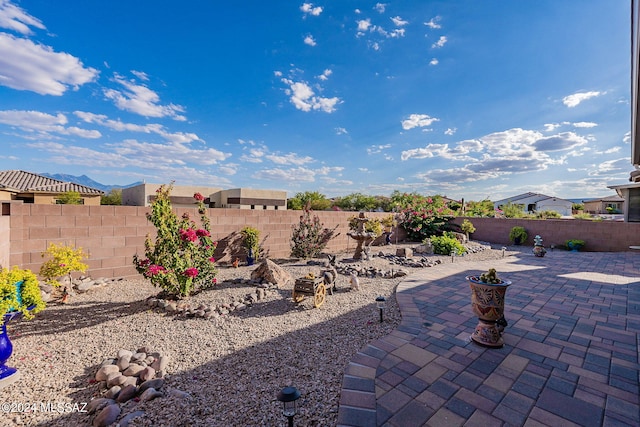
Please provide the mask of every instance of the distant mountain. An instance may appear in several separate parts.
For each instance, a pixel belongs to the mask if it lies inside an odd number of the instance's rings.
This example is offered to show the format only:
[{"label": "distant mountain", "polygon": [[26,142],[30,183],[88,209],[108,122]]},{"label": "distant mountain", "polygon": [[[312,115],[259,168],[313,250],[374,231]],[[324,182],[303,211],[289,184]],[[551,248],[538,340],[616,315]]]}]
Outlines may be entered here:
[{"label": "distant mountain", "polygon": [[131,184],[125,185],[107,185],[99,183],[93,180],[85,175],[79,176],[70,175],[66,174],[57,174],[41,173],[40,175],[66,182],[71,182],[82,185],[97,189],[109,193],[113,189],[118,189],[127,188],[143,183],[141,182],[136,182]]}]

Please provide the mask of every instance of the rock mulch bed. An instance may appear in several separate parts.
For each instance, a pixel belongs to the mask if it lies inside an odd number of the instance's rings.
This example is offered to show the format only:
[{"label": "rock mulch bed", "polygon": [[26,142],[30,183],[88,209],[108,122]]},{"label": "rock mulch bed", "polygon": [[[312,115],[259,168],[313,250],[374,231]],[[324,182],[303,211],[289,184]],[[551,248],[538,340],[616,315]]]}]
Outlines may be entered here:
[{"label": "rock mulch bed", "polygon": [[[84,426],[91,424],[106,407],[113,406],[103,417],[120,410],[115,422],[131,427],[173,425],[206,426],[231,425],[285,425],[277,395],[284,386],[294,385],[302,392],[296,424],[308,426],[335,425],[344,369],[351,357],[367,343],[392,331],[401,320],[394,295],[395,287],[403,278],[361,277],[359,290],[350,290],[347,276],[338,275],[337,290],[320,308],[314,308],[310,297],[298,304],[292,301],[293,282],[278,285],[246,309],[220,314],[218,321],[206,321],[188,314],[168,316],[156,307],[150,308],[147,299],[157,297],[159,290],[142,278],[116,281],[73,296],[68,304],[53,302],[32,320],[13,322],[8,327],[15,350],[8,364],[21,370],[21,380],[0,391],[0,402],[54,402],[91,404],[92,414],[72,412],[3,413],[2,425],[51,427]],[[103,356],[110,355],[110,366],[122,348],[140,350],[141,342],[150,349],[159,349],[170,358],[169,369],[156,369],[155,377],[146,381],[162,380],[162,385],[155,384],[155,398],[143,401],[140,389],[143,383],[137,376],[135,396],[123,402],[131,388],[121,397],[126,380],[111,378],[111,387],[95,381]],[[186,302],[192,307],[219,307],[254,293],[259,289],[250,279],[256,267],[220,268],[217,287],[193,295]],[[279,264],[293,279],[311,273],[320,278],[324,268],[296,260]],[[383,256],[359,263],[364,267],[390,269],[390,262]],[[375,299],[379,294],[387,298],[384,322],[379,322]],[[501,258],[501,250],[491,250],[472,255],[469,260]],[[134,364],[148,364],[152,351],[137,357]],[[451,263],[450,258],[435,255],[428,258]],[[381,248],[384,253],[395,253],[395,246]],[[338,261],[346,263],[350,254],[342,254]],[[410,275],[417,268],[403,266]],[[454,262],[464,262],[464,256]]]}]

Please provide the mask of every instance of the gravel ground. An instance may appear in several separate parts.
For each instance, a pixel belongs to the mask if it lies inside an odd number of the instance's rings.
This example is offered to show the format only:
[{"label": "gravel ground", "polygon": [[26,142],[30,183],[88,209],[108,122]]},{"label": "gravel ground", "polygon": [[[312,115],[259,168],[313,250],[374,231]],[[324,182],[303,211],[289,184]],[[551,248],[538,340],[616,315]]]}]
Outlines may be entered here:
[{"label": "gravel ground", "polygon": [[[122,416],[138,410],[145,413],[130,422],[130,426],[277,426],[286,424],[275,396],[284,386],[295,385],[302,394],[295,424],[307,426],[332,426],[336,425],[339,397],[344,369],[351,357],[368,342],[391,332],[399,323],[400,315],[394,295],[396,286],[403,279],[360,278],[361,290],[349,290],[348,276],[338,276],[338,292],[328,296],[324,305],[314,309],[311,296],[298,305],[291,300],[293,282],[283,286],[244,311],[235,311],[216,320],[178,317],[148,308],[145,300],[159,292],[145,280],[124,280],[90,292],[73,296],[69,304],[52,303],[32,321],[13,321],[7,326],[15,349],[8,364],[19,369],[22,376],[19,381],[0,391],[0,403],[63,403],[81,404],[103,395],[105,391],[93,378],[101,362],[115,355],[119,349],[135,350],[145,345],[170,357],[164,389],[165,396],[148,402],[130,401],[122,406]],[[218,276],[220,285],[190,298],[194,303],[218,304],[254,292],[254,287],[231,282],[235,278],[248,278],[255,267],[221,268]],[[90,426],[94,416],[80,412],[66,413],[36,411],[29,413],[3,413],[0,417],[2,426]],[[311,272],[319,274],[323,267],[294,260],[278,263],[296,278]],[[502,250],[497,247],[465,256],[455,262],[502,258]],[[374,300],[380,294],[387,298],[385,321],[380,323]],[[390,268],[385,258],[374,257],[360,264]],[[372,253],[395,253],[397,245],[372,248]],[[169,395],[173,389],[189,393],[190,400]],[[347,262],[351,254],[338,254],[338,262]],[[450,257],[426,256],[430,259],[450,262]],[[410,274],[418,269],[404,268]]]}]

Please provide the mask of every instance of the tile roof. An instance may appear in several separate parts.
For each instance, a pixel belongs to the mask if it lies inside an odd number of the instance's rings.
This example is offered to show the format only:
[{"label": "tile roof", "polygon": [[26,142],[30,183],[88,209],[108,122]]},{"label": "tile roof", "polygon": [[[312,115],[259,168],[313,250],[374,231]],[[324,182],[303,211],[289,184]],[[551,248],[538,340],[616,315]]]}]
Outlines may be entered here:
[{"label": "tile roof", "polygon": [[70,191],[75,191],[83,195],[100,195],[105,194],[101,190],[86,186],[70,182],[64,182],[59,180],[20,170],[6,170],[0,172],[0,188],[17,192],[40,193],[62,193]]}]

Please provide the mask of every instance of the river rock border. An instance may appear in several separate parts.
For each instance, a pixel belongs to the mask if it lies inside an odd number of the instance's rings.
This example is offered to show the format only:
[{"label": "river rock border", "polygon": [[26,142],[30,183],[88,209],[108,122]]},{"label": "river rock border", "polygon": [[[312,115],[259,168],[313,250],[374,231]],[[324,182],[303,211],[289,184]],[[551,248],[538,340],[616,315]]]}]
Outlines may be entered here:
[{"label": "river rock border", "polygon": [[255,292],[246,294],[244,297],[238,297],[220,305],[193,304],[183,301],[178,301],[154,297],[147,298],[146,302],[147,306],[153,309],[158,309],[171,315],[189,317],[201,318],[207,320],[218,320],[234,311],[243,311],[249,309],[257,302],[266,298],[268,293],[273,293],[277,291],[278,285],[271,283],[264,283],[259,281],[248,279],[237,278],[223,283],[229,283],[238,284],[256,287]]},{"label": "river rock border", "polygon": [[[164,377],[169,360],[169,356],[151,350],[147,347],[140,347],[135,351],[120,349],[117,353],[115,358],[107,358],[102,362],[95,375],[95,381],[99,383],[103,396],[92,400],[86,408],[89,415],[93,417],[92,423],[93,427],[105,427],[117,421],[123,411],[135,407],[138,403],[150,401],[165,395],[162,391],[165,382]],[[121,427],[126,427],[132,419],[145,414],[139,410],[125,414],[117,424]],[[180,398],[191,399],[190,394],[177,390],[171,390],[169,394]]]}]

